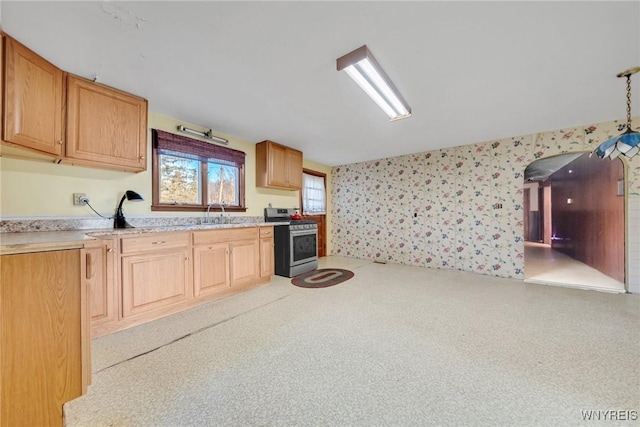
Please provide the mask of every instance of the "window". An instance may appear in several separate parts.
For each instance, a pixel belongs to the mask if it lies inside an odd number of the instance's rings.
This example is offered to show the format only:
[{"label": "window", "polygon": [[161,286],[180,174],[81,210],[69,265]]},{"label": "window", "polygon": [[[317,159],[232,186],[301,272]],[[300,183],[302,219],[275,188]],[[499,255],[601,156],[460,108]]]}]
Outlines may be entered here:
[{"label": "window", "polygon": [[152,133],[153,143],[153,210],[172,210],[201,211],[206,210],[209,204],[213,203],[211,210],[220,210],[218,204],[223,204],[226,211],[246,211],[244,196],[244,173],[245,153],[206,142],[153,129]]},{"label": "window", "polygon": [[324,214],[326,213],[325,192],[325,177],[305,172],[303,174],[302,203],[302,210],[305,215],[313,215]]}]

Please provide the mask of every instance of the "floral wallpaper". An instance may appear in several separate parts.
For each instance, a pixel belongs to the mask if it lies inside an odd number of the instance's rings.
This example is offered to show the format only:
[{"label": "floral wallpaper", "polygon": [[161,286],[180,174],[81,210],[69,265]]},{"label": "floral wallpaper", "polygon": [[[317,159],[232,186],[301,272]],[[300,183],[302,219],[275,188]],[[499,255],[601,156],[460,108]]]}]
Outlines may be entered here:
[{"label": "floral wallpaper", "polygon": [[[563,153],[592,151],[600,142],[620,133],[622,124],[617,121],[462,146],[335,167],[332,172],[333,222],[332,242],[334,254],[416,266],[462,270],[501,277],[524,278],[523,199],[524,169],[534,160]],[[626,174],[629,197],[640,197],[640,155],[627,161],[629,167]]]}]

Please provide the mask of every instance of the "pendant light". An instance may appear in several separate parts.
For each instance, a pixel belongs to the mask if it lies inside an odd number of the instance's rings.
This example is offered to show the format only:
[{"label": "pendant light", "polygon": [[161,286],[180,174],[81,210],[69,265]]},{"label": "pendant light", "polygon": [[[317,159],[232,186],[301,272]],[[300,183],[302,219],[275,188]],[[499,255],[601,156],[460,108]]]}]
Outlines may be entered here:
[{"label": "pendant light", "polygon": [[622,154],[630,158],[637,154],[640,150],[640,132],[633,131],[631,125],[631,75],[640,72],[640,67],[634,67],[622,72],[617,75],[617,77],[626,77],[627,85],[627,122],[626,129],[622,134],[607,140],[598,146],[594,151],[600,158],[605,158],[609,157],[612,160]]}]

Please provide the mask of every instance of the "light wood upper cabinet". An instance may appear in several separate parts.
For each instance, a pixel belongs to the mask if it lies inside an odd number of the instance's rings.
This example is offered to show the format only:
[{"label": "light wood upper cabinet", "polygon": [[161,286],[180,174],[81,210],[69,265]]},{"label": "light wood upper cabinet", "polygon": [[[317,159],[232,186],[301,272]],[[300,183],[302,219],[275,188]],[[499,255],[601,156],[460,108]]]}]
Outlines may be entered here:
[{"label": "light wood upper cabinet", "polygon": [[51,159],[58,163],[63,163],[133,172],[139,172],[147,169],[147,125],[148,105],[145,99],[64,72],[6,34],[2,34],[2,57],[0,75],[2,83],[2,154],[13,157]]},{"label": "light wood upper cabinet", "polygon": [[86,292],[81,280],[84,268],[81,262],[82,249],[67,250],[0,256],[0,360],[0,426],[62,426],[62,404],[81,395],[90,381],[90,360]]},{"label": "light wood upper cabinet", "polygon": [[147,130],[147,100],[73,75],[67,75],[67,123],[66,162],[79,164],[100,166],[136,172],[146,170]]},{"label": "light wood upper cabinet", "polygon": [[284,146],[271,141],[264,141],[256,145],[256,186],[260,187],[275,188],[293,190],[300,190],[302,186],[303,154],[302,152]]},{"label": "light wood upper cabinet", "polygon": [[59,69],[15,40],[9,37],[3,37],[4,45],[4,92],[3,141],[28,149],[60,157],[63,153],[63,128],[64,72]]}]

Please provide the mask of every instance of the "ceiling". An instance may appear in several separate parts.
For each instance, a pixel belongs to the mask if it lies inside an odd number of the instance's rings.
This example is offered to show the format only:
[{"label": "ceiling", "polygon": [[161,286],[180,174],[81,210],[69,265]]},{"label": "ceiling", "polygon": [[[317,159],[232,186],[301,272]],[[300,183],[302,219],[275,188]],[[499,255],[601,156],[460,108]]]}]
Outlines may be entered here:
[{"label": "ceiling", "polygon": [[588,154],[584,153],[568,153],[535,160],[526,167],[524,173],[524,178],[526,182],[540,181],[544,181],[553,174],[579,157]]},{"label": "ceiling", "polygon": [[[624,81],[615,77],[618,72],[640,64],[640,2],[479,2],[342,2],[338,1],[262,2],[159,2],[75,1],[16,2],[0,1],[1,29],[64,70],[147,98],[151,110],[252,142],[268,139],[302,150],[307,159],[332,166],[624,118],[625,112]],[[414,116],[392,123],[344,72],[337,72],[335,59],[366,43],[411,107]],[[640,109],[640,81],[632,102]]]}]

